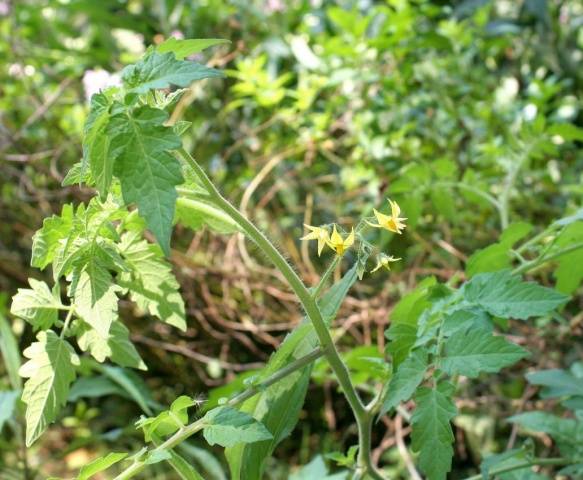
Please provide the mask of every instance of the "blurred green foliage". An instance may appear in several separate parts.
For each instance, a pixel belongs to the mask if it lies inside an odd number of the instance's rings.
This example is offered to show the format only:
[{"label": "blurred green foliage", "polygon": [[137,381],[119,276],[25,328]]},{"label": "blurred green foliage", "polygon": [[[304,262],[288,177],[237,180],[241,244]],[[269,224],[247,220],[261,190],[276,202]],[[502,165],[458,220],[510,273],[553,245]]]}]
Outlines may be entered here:
[{"label": "blurred green foliage", "polygon": [[[184,142],[228,194],[284,246],[302,234],[302,222],[316,225],[368,214],[388,196],[400,202],[411,229],[405,236],[382,235],[381,246],[406,260],[401,268],[414,277],[429,273],[449,278],[465,270],[468,276],[508,262],[508,249],[529,232],[538,233],[555,220],[576,211],[583,203],[583,28],[583,3],[579,0],[467,0],[459,2],[440,0],[289,0],[0,0],[0,289],[10,297],[29,277],[31,234],[66,201],[89,199],[90,192],[73,185],[60,187],[69,168],[80,160],[82,131],[91,94],[119,80],[111,73],[136,60],[148,46],[170,37],[229,39],[231,43],[216,47],[198,58],[226,72],[229,78],[194,86],[176,111],[191,123]],[[55,432],[29,459],[31,473],[47,458],[55,459],[46,472],[61,473],[59,463],[74,468],[86,461],[96,436],[106,444],[129,441],[125,419],[139,411],[121,386],[104,372],[102,390],[84,398],[65,420],[66,433]],[[332,421],[326,411],[304,412],[304,421],[291,441],[304,447],[291,464],[307,464],[311,459],[310,441],[320,442],[322,452],[344,455],[352,438],[324,434]],[[346,354],[354,376],[364,378],[385,376],[377,349],[367,344]],[[564,257],[555,273],[559,290],[576,294],[583,276],[581,251]],[[0,441],[0,468],[17,478],[23,463],[9,435]],[[193,445],[185,445],[183,454],[207,466],[209,478],[221,478],[216,461]],[[313,376],[318,401],[329,402],[330,392],[326,365],[316,365]],[[150,383],[158,401],[176,397],[186,387],[165,388],[154,370]],[[568,367],[582,354],[575,346],[546,359],[552,367]],[[519,397],[525,388],[520,379],[506,378],[496,387],[508,398]],[[557,246],[582,240],[581,222],[565,227]],[[394,446],[382,454],[396,465],[394,475],[409,478]],[[479,463],[472,439],[466,461],[453,468],[462,473]],[[366,293],[387,290],[384,276],[370,279]],[[542,330],[542,342],[560,339],[566,328],[563,322],[558,331]],[[492,435],[458,425],[478,444]],[[15,321],[11,330],[30,344],[31,333]],[[7,362],[1,390],[10,388],[14,367]],[[95,436],[90,425],[99,412],[108,413]],[[270,470],[274,478],[284,478],[287,467],[277,462]],[[211,378],[222,378],[219,360],[207,369]],[[189,239],[176,234],[175,245],[186,251]],[[190,366],[183,360],[176,360],[177,369],[187,377]],[[326,473],[321,457],[309,464]],[[310,272],[305,255],[292,251]],[[156,403],[149,394],[136,404]],[[237,378],[223,388],[234,388],[244,380]],[[543,282],[553,282],[550,273],[542,272]],[[580,313],[570,320],[579,329]],[[157,478],[172,478],[161,468]],[[406,280],[391,288],[405,290]],[[110,415],[124,415],[121,422]]]}]

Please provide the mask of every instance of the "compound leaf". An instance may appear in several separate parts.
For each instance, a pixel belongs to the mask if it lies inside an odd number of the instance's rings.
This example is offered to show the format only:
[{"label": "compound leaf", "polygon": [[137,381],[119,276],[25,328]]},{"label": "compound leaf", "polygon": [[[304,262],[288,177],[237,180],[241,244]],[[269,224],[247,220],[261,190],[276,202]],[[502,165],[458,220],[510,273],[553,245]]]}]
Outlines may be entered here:
[{"label": "compound leaf", "polygon": [[123,197],[126,203],[136,203],[139,212],[167,255],[170,250],[170,238],[177,195],[175,186],[183,182],[180,162],[168,152],[181,146],[180,138],[173,132],[172,128],[164,126],[168,115],[162,110],[146,106],[142,106],[134,110],[130,115],[125,108],[120,108],[111,118],[108,125],[107,133],[111,138],[110,146],[111,154],[115,159],[114,173],[120,179]]}]

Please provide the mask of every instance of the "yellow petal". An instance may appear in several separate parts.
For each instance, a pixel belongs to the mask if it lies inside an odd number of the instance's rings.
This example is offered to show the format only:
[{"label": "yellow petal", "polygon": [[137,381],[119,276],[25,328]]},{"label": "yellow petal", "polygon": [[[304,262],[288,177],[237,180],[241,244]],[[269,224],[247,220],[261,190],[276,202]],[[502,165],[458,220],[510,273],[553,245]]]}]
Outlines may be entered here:
[{"label": "yellow petal", "polygon": [[388,199],[388,201],[391,207],[391,212],[393,217],[396,218],[398,217],[401,211],[401,210],[397,202],[393,202],[392,200]]},{"label": "yellow petal", "polygon": [[343,240],[341,236],[338,232],[336,226],[337,225],[334,225],[333,232],[331,236],[330,240],[333,245],[336,245],[343,244]]},{"label": "yellow petal", "polygon": [[355,237],[354,228],[352,228],[350,233],[343,243],[345,248],[348,248],[354,244]]}]

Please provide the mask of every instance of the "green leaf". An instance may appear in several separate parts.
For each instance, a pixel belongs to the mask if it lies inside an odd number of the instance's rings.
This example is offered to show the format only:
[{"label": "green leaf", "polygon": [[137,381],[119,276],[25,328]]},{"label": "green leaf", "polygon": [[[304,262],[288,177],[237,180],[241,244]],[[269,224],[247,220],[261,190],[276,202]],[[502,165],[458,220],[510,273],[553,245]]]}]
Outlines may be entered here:
[{"label": "green leaf", "polygon": [[0,352],[2,356],[5,368],[12,386],[16,390],[20,390],[22,387],[22,382],[18,372],[21,365],[21,359],[18,344],[12,329],[5,316],[0,312]]},{"label": "green leaf", "polygon": [[78,336],[79,347],[84,351],[89,351],[94,358],[99,362],[104,362],[108,357],[119,366],[147,370],[147,368],[129,337],[129,330],[118,320],[112,322],[110,329],[105,338],[99,332],[92,328],[86,327],[81,327]]},{"label": "green leaf", "polygon": [[503,368],[510,365],[527,356],[528,352],[519,346],[509,342],[503,336],[495,336],[484,330],[478,329],[471,329],[467,330],[460,330],[445,341],[445,356],[441,359],[440,368],[450,375],[463,375],[469,377],[477,377],[481,371],[492,373],[497,372]]},{"label": "green leaf", "polygon": [[496,271],[511,267],[512,263],[512,258],[510,251],[513,245],[532,231],[533,226],[525,222],[519,222],[511,225],[501,234],[500,241],[485,248],[477,251],[469,257],[466,266],[466,273],[470,278],[479,273]]},{"label": "green leaf", "polygon": [[155,48],[160,53],[172,52],[177,60],[181,60],[189,56],[200,52],[210,47],[217,45],[230,43],[230,41],[225,39],[177,39],[171,36]]},{"label": "green leaf", "polygon": [[124,201],[128,203],[137,203],[139,212],[167,255],[170,250],[170,239],[177,195],[175,186],[183,182],[179,161],[168,152],[181,147],[181,142],[170,127],[163,126],[168,117],[164,110],[143,106],[134,110],[130,115],[126,109],[120,109],[112,116],[108,125],[107,133],[111,139],[110,146],[111,156],[115,158],[114,174],[120,179]]},{"label": "green leaf", "polygon": [[157,436],[167,436],[172,434],[188,423],[188,416],[187,409],[195,405],[194,400],[187,396],[179,396],[172,404],[169,410],[162,412],[155,417],[151,418],[142,418],[135,425],[144,430],[145,440],[150,441]]},{"label": "green leaf", "polygon": [[458,412],[451,398],[456,388],[451,384],[443,381],[435,388],[420,387],[415,395],[416,407],[412,417],[412,447],[414,451],[419,453],[419,466],[429,480],[445,480],[448,473],[451,469],[451,464],[454,451],[452,445],[454,437],[450,421]]},{"label": "green leaf", "polygon": [[17,403],[20,397],[21,392],[17,390],[13,390],[9,391],[0,391],[0,433],[6,421],[7,421],[14,417]]},{"label": "green leaf", "polygon": [[103,375],[80,377],[71,387],[68,397],[68,402],[75,402],[81,398],[96,398],[113,395],[117,395],[124,398],[130,398],[126,391],[116,383],[111,380],[107,377]]},{"label": "green leaf", "polygon": [[[572,294],[581,284],[583,280],[583,268],[580,267],[583,263],[583,248],[579,248],[569,253],[560,256],[556,261],[558,265],[554,273],[557,282],[556,287],[558,291],[567,294]],[[569,246],[583,241],[583,222],[577,221],[566,226],[557,239],[555,243],[555,250],[560,250],[569,247]]]},{"label": "green leaf", "polygon": [[134,233],[123,234],[119,247],[122,255],[131,271],[118,276],[118,284],[129,290],[131,299],[137,304],[140,309],[157,317],[161,320],[182,330],[186,330],[185,309],[184,302],[179,291],[179,285],[173,273],[170,265],[164,257],[160,249],[157,245],[150,244]]},{"label": "green leaf", "polygon": [[547,134],[552,135],[557,135],[562,137],[566,141],[572,141],[577,140],[583,142],[583,128],[578,127],[570,123],[558,123],[550,126],[547,130]]},{"label": "green leaf", "polygon": [[583,453],[583,423],[580,419],[562,418],[546,412],[533,411],[516,415],[508,418],[509,422],[517,424],[529,431],[546,433],[551,436],[558,446],[562,454],[568,456],[576,456],[580,457]]},{"label": "green leaf", "polygon": [[122,73],[122,79],[131,92],[140,93],[145,93],[153,89],[159,89],[168,88],[173,85],[181,87],[188,87],[192,82],[203,79],[223,76],[222,72],[202,65],[194,62],[178,60],[173,53],[160,53],[153,51],[146,55],[143,59],[136,63],[125,68]]},{"label": "green leaf", "polygon": [[344,275],[340,280],[327,290],[318,302],[322,315],[326,324],[330,325],[335,318],[341,305],[349,290],[355,282],[357,278],[357,269],[358,265],[355,263]]},{"label": "green leaf", "polygon": [[74,293],[74,298],[75,312],[103,338],[107,339],[112,323],[118,318],[118,299],[116,292],[121,290],[113,281],[112,275],[95,254],[93,252],[91,258],[80,274]]},{"label": "green leaf", "polygon": [[289,480],[344,480],[348,478],[348,472],[345,471],[334,474],[329,474],[325,463],[321,455],[317,455],[306,465],[296,472],[289,476]]},{"label": "green leaf", "polygon": [[[190,463],[186,461],[183,457],[173,450],[169,450],[170,457],[167,461],[177,473],[182,480],[205,480],[202,476]],[[159,444],[155,439],[155,444]]]},{"label": "green leaf", "polygon": [[421,282],[414,290],[403,297],[397,304],[391,313],[390,317],[391,325],[389,329],[385,332],[385,336],[390,340],[387,350],[392,356],[394,368],[397,368],[405,359],[408,355],[411,348],[414,344],[416,339],[417,326],[421,313],[426,309],[432,305],[428,298],[431,289],[436,283],[435,278],[429,277]]},{"label": "green leaf", "polygon": [[513,318],[525,320],[531,317],[549,314],[555,309],[568,301],[569,297],[555,291],[532,282],[522,282],[519,277],[512,275],[508,270],[498,272],[478,274],[463,286],[464,297],[468,302],[478,305],[492,315],[504,318]]},{"label": "green leaf", "polygon": [[577,376],[567,371],[559,369],[550,369],[530,373],[526,375],[527,381],[533,385],[545,386],[540,393],[540,398],[555,398],[574,395],[583,396],[583,378]]},{"label": "green leaf", "polygon": [[251,443],[274,438],[264,425],[256,420],[248,414],[230,407],[218,407],[206,413],[203,419],[205,424],[203,434],[205,438],[210,445],[218,444],[224,447],[231,447],[240,443]]},{"label": "green leaf", "polygon": [[37,231],[33,237],[31,265],[42,270],[53,261],[56,250],[60,245],[59,241],[68,237],[70,232],[73,227],[74,213],[74,208],[70,203],[63,206],[60,216],[55,215],[44,219],[42,228]]},{"label": "green leaf", "polygon": [[60,410],[66,403],[70,385],[76,378],[75,366],[79,365],[79,360],[72,347],[52,331],[40,331],[37,336],[38,341],[30,345],[24,352],[24,356],[31,359],[21,367],[19,372],[22,377],[28,378],[25,384],[22,399],[27,406],[26,411],[26,445],[30,446],[56,418]]},{"label": "green leaf", "polygon": [[[484,458],[480,465],[483,480],[489,480],[492,476],[491,472],[501,468],[510,467],[517,464],[522,464],[530,459],[529,452],[522,448],[510,450],[499,454],[490,455]],[[526,473],[531,471],[531,467],[527,467],[513,471],[520,474],[519,478],[523,478],[522,476]]]},{"label": "green leaf", "polygon": [[490,316],[485,312],[478,308],[462,308],[445,314],[441,328],[441,333],[444,337],[448,337],[461,330],[467,330],[471,328],[480,329],[486,332],[492,332],[494,325]]},{"label": "green leaf", "polygon": [[383,405],[379,414],[381,416],[410,398],[423,380],[428,366],[428,358],[427,351],[422,348],[411,351],[409,355],[400,365],[390,380],[388,388],[388,394],[384,401]]},{"label": "green leaf", "polygon": [[100,367],[102,372],[110,379],[121,387],[140,407],[147,415],[152,415],[152,411],[151,406],[153,402],[149,391],[140,378],[131,371],[120,367],[115,367],[104,365]]},{"label": "green leaf", "polygon": [[127,453],[117,453],[113,452],[108,454],[104,457],[99,458],[82,467],[76,480],[87,480],[96,474],[105,470],[127,457]]},{"label": "green leaf", "polygon": [[13,298],[11,309],[12,314],[27,321],[36,329],[48,329],[58,321],[58,311],[66,308],[61,303],[52,293],[46,283],[30,278],[29,283],[32,289],[18,289],[17,293]]},{"label": "green leaf", "polygon": [[110,153],[110,137],[107,133],[108,124],[110,120],[110,111],[111,103],[108,97],[102,93],[96,93],[91,98],[90,112],[87,118],[84,129],[83,146],[83,157],[80,174],[82,178],[88,167],[98,190],[103,198],[107,196],[112,181],[113,173],[114,157]]}]

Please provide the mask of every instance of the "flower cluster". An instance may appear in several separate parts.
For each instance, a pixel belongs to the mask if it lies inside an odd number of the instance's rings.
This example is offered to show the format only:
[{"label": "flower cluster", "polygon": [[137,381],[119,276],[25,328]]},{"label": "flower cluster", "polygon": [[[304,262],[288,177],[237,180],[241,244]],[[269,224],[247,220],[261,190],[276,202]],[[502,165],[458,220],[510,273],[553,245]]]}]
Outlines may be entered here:
[{"label": "flower cluster", "polygon": [[[344,237],[338,230],[336,224],[333,225],[331,235],[328,226],[318,226],[304,225],[310,232],[301,238],[301,240],[317,240],[318,255],[320,256],[326,245],[331,249],[339,256],[343,256],[345,252],[353,246],[356,236],[354,228]],[[377,223],[364,220],[367,225],[376,228],[382,228],[400,235],[406,226],[404,222],[408,218],[400,217],[401,209],[397,203],[389,199],[388,201],[391,209],[391,214],[384,214],[374,209],[373,210]],[[377,257],[377,265],[371,272],[375,272],[381,268],[385,268],[389,271],[391,263],[402,260],[391,255],[380,253]]]}]

